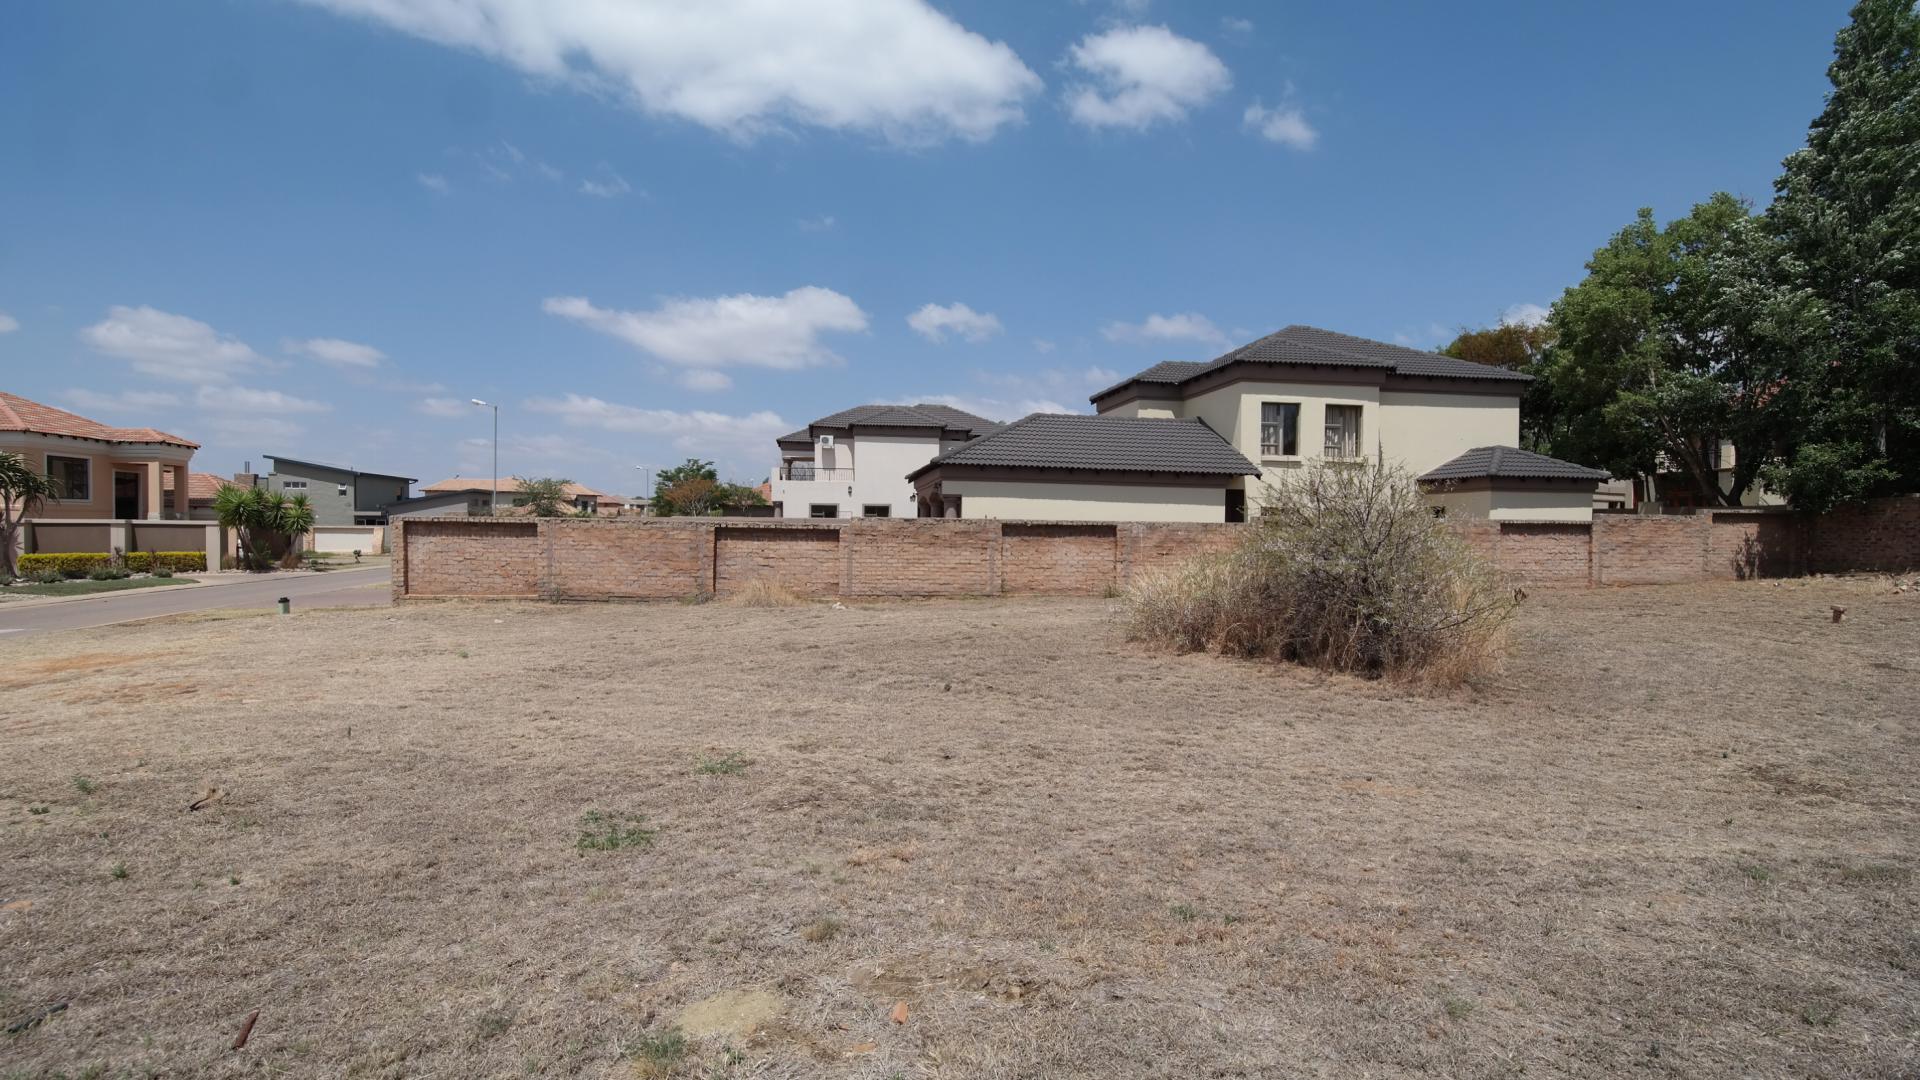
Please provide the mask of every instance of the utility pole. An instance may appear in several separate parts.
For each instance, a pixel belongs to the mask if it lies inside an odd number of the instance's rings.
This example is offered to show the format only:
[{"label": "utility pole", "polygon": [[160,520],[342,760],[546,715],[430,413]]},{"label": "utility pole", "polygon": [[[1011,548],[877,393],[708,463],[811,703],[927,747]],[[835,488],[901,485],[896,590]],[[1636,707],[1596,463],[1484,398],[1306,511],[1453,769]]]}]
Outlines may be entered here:
[{"label": "utility pole", "polygon": [[489,515],[497,515],[497,503],[499,474],[498,465],[498,440],[499,406],[474,397],[471,402],[477,406],[491,408],[493,412],[492,492],[490,496]]}]

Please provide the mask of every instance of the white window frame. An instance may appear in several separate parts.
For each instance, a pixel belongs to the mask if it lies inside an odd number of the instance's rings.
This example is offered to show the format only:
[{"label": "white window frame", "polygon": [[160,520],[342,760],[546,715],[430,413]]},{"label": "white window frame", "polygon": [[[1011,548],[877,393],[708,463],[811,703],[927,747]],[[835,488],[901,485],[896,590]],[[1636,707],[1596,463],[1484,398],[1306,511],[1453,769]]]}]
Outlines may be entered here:
[{"label": "white window frame", "polygon": [[[865,518],[892,518],[892,504],[862,504],[861,516]],[[882,511],[877,514],[870,512],[876,508]]]},{"label": "white window frame", "polygon": [[67,454],[57,454],[49,452],[43,456],[43,471],[48,477],[53,477],[51,462],[56,459],[82,462],[85,467],[85,493],[78,496],[59,496],[53,501],[62,502],[88,502],[92,501],[93,477],[92,472],[93,458]]},{"label": "white window frame", "polygon": [[[1263,399],[1259,401],[1258,433],[1260,454],[1264,459],[1281,460],[1297,460],[1301,457],[1299,450],[1300,421],[1304,413],[1303,403],[1299,400],[1281,399]],[[1265,417],[1266,408],[1271,405],[1283,409],[1290,405],[1294,412],[1294,451],[1286,452],[1284,443],[1285,427],[1284,419],[1280,423],[1282,437],[1277,452],[1268,452],[1265,431],[1268,423]]]},{"label": "white window frame", "polygon": [[288,490],[306,491],[308,487],[308,483],[305,479],[299,480],[287,480],[283,479],[280,486],[283,491]]},{"label": "white window frame", "polygon": [[[1327,459],[1337,461],[1356,461],[1364,458],[1365,409],[1363,405],[1351,403],[1328,403],[1325,407],[1322,426],[1323,431],[1322,452]],[[1333,429],[1331,419],[1336,409],[1349,411],[1353,417],[1353,429],[1351,433],[1351,452],[1337,452],[1331,445]]]}]

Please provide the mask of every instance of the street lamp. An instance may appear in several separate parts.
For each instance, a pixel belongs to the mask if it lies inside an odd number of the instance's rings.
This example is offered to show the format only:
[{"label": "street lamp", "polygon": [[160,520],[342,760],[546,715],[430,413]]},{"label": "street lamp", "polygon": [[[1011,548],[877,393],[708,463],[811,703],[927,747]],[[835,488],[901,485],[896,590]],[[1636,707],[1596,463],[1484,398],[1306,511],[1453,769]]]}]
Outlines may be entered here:
[{"label": "street lamp", "polygon": [[640,513],[645,517],[651,507],[652,494],[651,471],[650,466],[644,465],[636,465],[635,468],[643,472],[643,481],[644,485],[642,498],[647,501],[647,505],[641,508]]},{"label": "street lamp", "polygon": [[493,473],[489,509],[490,515],[497,515],[497,502],[499,473],[498,466],[498,438],[499,406],[474,397],[471,401],[475,406],[491,408],[493,412]]}]

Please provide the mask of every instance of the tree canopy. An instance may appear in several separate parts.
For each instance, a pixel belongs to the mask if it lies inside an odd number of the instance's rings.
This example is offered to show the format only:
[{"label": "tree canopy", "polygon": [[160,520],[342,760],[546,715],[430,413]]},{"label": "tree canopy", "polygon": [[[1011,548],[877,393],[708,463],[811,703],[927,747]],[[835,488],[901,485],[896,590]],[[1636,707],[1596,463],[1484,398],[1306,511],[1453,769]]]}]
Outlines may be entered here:
[{"label": "tree canopy", "polygon": [[652,505],[657,516],[705,516],[737,508],[766,505],[766,501],[754,487],[719,480],[713,462],[690,458],[680,465],[662,471],[657,475]]},{"label": "tree canopy", "polygon": [[572,513],[571,508],[563,509],[569,498],[568,489],[572,481],[566,478],[550,477],[537,478],[514,477],[518,489],[513,498],[513,505],[529,507],[536,517],[557,517]]}]

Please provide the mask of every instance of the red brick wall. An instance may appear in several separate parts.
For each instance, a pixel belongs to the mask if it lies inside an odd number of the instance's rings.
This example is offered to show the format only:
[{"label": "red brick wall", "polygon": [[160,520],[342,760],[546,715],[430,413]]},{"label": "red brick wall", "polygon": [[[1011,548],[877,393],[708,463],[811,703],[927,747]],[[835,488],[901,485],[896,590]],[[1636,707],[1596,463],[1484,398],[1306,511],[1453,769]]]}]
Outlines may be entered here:
[{"label": "red brick wall", "polygon": [[[393,526],[394,588],[397,597],[542,596],[558,599],[677,598],[715,590],[724,595],[754,577],[773,577],[807,596],[942,596],[1023,593],[1094,595],[1146,571],[1233,547],[1246,527],[1232,524],[1122,523],[1116,525],[948,520],[756,521],[738,519],[483,520],[417,519]],[[1502,569],[1529,584],[1570,586],[1684,582],[1822,571],[1920,569],[1920,497],[1903,497],[1813,518],[1781,512],[1719,511],[1683,516],[1597,515],[1591,525],[1460,521],[1452,525]]]},{"label": "red brick wall", "polygon": [[1709,518],[1704,515],[1667,516],[1597,515],[1592,524],[1593,584],[1600,585],[1671,583],[1703,580],[1706,576]]},{"label": "red brick wall", "polygon": [[396,593],[413,596],[539,596],[544,558],[536,524],[530,521],[479,521],[437,518],[425,529],[426,521],[409,521],[398,527],[393,577]]},{"label": "red brick wall", "polygon": [[998,521],[890,520],[862,521],[841,528],[847,562],[845,595],[854,596],[955,596],[988,595],[999,592],[997,557],[1001,525]]},{"label": "red brick wall", "polygon": [[760,579],[775,582],[803,596],[831,596],[839,594],[843,567],[840,555],[840,531],[826,528],[781,529],[723,526],[714,529],[714,593],[719,596],[732,595],[748,582]]},{"label": "red brick wall", "polygon": [[1740,580],[1791,576],[1799,572],[1804,560],[1804,520],[1798,515],[1783,513],[1734,513],[1715,512],[1708,515],[1710,519],[1705,575],[1710,578]]},{"label": "red brick wall", "polygon": [[596,520],[552,519],[540,523],[547,543],[551,544],[549,595],[557,599],[649,599],[684,598],[706,590],[703,557],[709,552],[713,533],[701,523],[661,522],[658,526],[641,531],[608,528],[606,524]]},{"label": "red brick wall", "polygon": [[1860,571],[1903,572],[1920,568],[1920,494],[1873,500],[1865,505],[1841,507],[1812,520],[1809,526],[1808,563],[1811,571],[1829,573]]},{"label": "red brick wall", "polygon": [[1001,567],[1001,592],[1012,594],[1100,595],[1116,584],[1117,528],[1111,524],[1037,524],[1009,523],[1002,526]]}]

